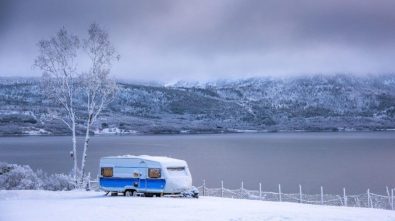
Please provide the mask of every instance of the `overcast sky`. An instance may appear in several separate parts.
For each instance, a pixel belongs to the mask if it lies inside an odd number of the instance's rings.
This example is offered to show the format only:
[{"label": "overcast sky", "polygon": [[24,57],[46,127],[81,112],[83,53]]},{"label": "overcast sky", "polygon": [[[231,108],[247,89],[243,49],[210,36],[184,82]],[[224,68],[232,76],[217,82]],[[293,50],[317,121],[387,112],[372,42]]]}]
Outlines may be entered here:
[{"label": "overcast sky", "polygon": [[121,56],[120,62],[114,66],[113,73],[117,78],[145,81],[210,80],[251,77],[252,76],[282,76],[321,73],[353,73],[357,74],[376,73],[395,73],[395,0],[291,0],[287,1],[279,0],[196,0],[173,0],[169,1],[151,0],[132,1],[100,0],[85,1],[75,0],[0,0],[0,76],[41,76],[40,71],[31,68],[38,51],[36,44],[39,40],[51,37],[63,25],[71,32],[84,37],[90,23],[97,22],[107,30],[113,43]]}]

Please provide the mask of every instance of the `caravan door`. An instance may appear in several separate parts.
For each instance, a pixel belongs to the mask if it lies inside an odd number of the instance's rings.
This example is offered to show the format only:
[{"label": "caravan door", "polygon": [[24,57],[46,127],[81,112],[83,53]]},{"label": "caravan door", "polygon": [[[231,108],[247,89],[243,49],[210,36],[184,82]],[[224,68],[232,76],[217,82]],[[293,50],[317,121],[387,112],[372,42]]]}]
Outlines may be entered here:
[{"label": "caravan door", "polygon": [[139,178],[136,182],[138,186],[136,187],[138,191],[139,192],[145,192],[146,190],[147,182],[146,184],[147,172],[147,165],[145,161],[143,159],[139,164],[138,170],[139,172]]}]

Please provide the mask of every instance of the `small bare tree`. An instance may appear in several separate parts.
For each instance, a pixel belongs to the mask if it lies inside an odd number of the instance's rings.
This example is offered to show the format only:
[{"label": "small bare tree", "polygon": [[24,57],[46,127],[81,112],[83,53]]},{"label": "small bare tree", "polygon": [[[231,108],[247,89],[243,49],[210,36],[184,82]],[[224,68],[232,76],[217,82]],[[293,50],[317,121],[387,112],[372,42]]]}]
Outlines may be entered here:
[{"label": "small bare tree", "polygon": [[80,81],[82,85],[82,93],[84,96],[84,105],[86,105],[86,114],[87,114],[85,122],[86,129],[83,153],[82,157],[81,168],[82,175],[81,178],[81,185],[84,181],[85,171],[85,165],[87,157],[87,151],[90,139],[90,130],[92,125],[96,120],[98,116],[102,111],[113,99],[117,90],[117,86],[115,81],[109,77],[113,62],[119,60],[119,56],[109,40],[108,34],[96,24],[92,24],[88,30],[89,36],[83,43],[83,48],[89,58],[89,70],[80,76]]},{"label": "small bare tree", "polygon": [[65,113],[64,115],[59,117],[67,126],[72,131],[72,138],[73,164],[74,162],[73,172],[75,181],[77,182],[77,173],[78,169],[77,160],[76,122],[75,102],[77,89],[76,87],[77,81],[76,64],[75,60],[80,46],[80,42],[77,36],[72,35],[67,32],[65,28],[61,28],[56,35],[48,40],[42,40],[38,43],[39,51],[39,55],[35,60],[34,65],[40,69],[43,73],[42,78],[42,88],[45,96],[62,107]]}]

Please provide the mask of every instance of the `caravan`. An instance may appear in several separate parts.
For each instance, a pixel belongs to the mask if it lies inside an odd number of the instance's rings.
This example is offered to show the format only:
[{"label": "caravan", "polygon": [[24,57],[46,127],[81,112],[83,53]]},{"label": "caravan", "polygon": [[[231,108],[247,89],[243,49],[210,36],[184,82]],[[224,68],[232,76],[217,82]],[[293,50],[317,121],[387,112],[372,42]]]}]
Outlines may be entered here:
[{"label": "caravan", "polygon": [[126,196],[137,195],[151,196],[174,195],[189,196],[198,197],[197,189],[192,187],[192,178],[187,163],[183,160],[165,157],[141,155],[141,156],[126,155],[122,156],[104,157],[100,159],[100,175],[99,179],[100,189],[113,194],[122,193]]}]

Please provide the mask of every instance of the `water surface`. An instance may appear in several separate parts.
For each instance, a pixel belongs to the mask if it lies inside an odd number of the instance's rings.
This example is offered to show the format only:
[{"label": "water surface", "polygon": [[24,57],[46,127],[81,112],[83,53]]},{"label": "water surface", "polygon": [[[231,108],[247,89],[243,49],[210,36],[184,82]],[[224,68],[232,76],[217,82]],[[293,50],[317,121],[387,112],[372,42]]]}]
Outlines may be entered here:
[{"label": "water surface", "polygon": [[[222,179],[226,187],[237,188],[243,180],[246,188],[257,189],[260,181],[264,190],[275,191],[280,183],[284,192],[298,192],[298,185],[302,184],[304,192],[318,193],[322,184],[327,193],[341,193],[343,186],[351,193],[358,193],[365,192],[368,187],[374,192],[384,193],[386,186],[395,187],[395,132],[306,133],[295,133],[237,134],[205,135],[166,135],[144,136],[97,136],[92,138],[88,153],[87,168],[93,176],[97,176],[99,158],[103,156],[129,154],[161,155],[184,159],[188,162],[193,176],[194,185],[201,185],[203,178],[209,187],[219,187]],[[72,161],[69,155],[71,148],[71,137],[0,137],[0,161],[5,161],[10,163],[27,164],[36,169],[42,169],[48,173],[61,172],[65,173],[69,172],[72,166]]]}]

